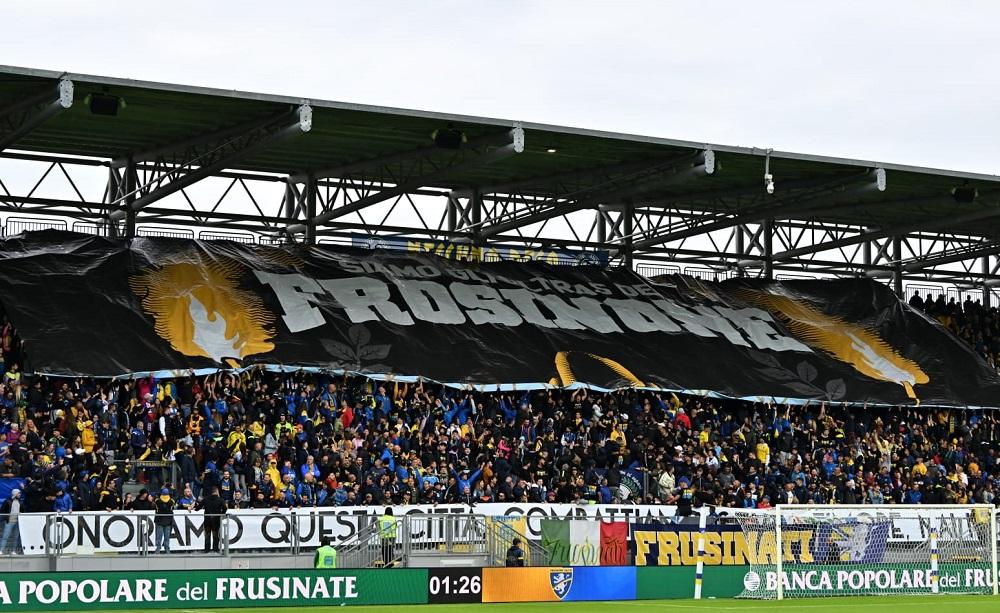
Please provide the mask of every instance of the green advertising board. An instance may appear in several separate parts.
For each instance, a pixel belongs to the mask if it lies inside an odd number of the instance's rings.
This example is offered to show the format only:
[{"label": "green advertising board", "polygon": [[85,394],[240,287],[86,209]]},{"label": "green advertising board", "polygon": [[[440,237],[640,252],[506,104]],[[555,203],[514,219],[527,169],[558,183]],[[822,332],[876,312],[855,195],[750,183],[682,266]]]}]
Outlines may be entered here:
[{"label": "green advertising board", "polygon": [[[931,593],[931,573],[927,565],[883,565],[841,564],[837,565],[788,565],[783,570],[784,581],[783,589],[785,597],[904,594]],[[762,597],[766,594],[775,595],[778,577],[771,566],[768,570],[755,570],[748,566],[708,566],[704,567],[703,597],[732,598],[746,593],[750,596]],[[694,590],[695,566],[652,567],[637,567],[637,599],[674,599],[693,598]],[[941,593],[992,593],[991,572],[985,563],[941,564],[939,571],[939,586]]]},{"label": "green advertising board", "polygon": [[[637,576],[636,600],[675,599],[690,599],[694,597],[695,566],[641,566],[636,568]],[[704,566],[703,598],[733,598],[742,593],[744,578],[750,570],[750,566]]]},{"label": "green advertising board", "polygon": [[104,573],[71,572],[54,574],[42,573],[17,573],[0,576],[0,611],[20,611],[169,608],[184,609],[263,606],[316,606],[386,604],[425,604],[428,600],[428,574],[426,569],[385,569],[381,570],[261,570],[132,572]]}]

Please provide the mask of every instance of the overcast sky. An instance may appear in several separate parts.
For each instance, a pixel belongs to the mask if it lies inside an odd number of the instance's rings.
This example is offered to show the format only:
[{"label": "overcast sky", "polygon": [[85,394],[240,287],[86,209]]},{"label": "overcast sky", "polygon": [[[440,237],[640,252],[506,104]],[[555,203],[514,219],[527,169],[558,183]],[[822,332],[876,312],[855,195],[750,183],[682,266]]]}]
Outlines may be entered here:
[{"label": "overcast sky", "polygon": [[1000,83],[997,78],[999,2],[807,2],[603,1],[502,2],[324,1],[309,2],[172,0],[168,2],[4,0],[0,6],[0,63],[78,72],[542,122],[724,144],[743,145],[991,173],[1000,173]]}]

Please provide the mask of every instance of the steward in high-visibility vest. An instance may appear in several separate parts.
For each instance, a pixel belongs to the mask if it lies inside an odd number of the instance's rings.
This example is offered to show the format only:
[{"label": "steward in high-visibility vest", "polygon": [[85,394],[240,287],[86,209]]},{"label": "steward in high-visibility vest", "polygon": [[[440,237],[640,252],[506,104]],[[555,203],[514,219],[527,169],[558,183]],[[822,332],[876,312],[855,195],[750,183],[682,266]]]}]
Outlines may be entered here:
[{"label": "steward in high-visibility vest", "polygon": [[337,550],[331,546],[329,538],[323,538],[321,546],[315,551],[314,565],[316,569],[336,569]]},{"label": "steward in high-visibility vest", "polygon": [[380,518],[380,534],[383,539],[388,539],[395,540],[397,533],[397,524],[391,509],[387,509],[386,513]]},{"label": "steward in high-visibility vest", "polygon": [[397,523],[394,517],[391,507],[386,507],[385,514],[379,519],[379,534],[381,538],[381,543],[383,568],[389,568],[394,566],[395,555],[394,548],[395,542],[397,535]]}]

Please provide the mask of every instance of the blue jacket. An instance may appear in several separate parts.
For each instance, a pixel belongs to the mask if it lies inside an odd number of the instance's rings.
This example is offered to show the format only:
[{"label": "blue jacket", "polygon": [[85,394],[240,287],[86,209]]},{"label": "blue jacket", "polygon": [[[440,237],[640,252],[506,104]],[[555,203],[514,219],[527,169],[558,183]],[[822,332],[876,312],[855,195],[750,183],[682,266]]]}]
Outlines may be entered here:
[{"label": "blue jacket", "polygon": [[144,430],[141,428],[134,428],[131,430],[130,445],[137,450],[145,447],[147,441],[147,437]]},{"label": "blue jacket", "polygon": [[69,512],[73,510],[73,506],[72,499],[69,494],[64,492],[61,496],[56,496],[53,506],[53,510],[57,512]]},{"label": "blue jacket", "polygon": [[392,411],[392,400],[387,395],[383,395],[377,392],[374,396],[376,407],[381,413],[387,416]]},{"label": "blue jacket", "polygon": [[462,476],[452,468],[452,475],[456,478],[458,490],[458,494],[463,492],[467,486],[471,491],[473,486],[481,475],[482,470],[480,469],[475,471],[467,480],[462,478]]},{"label": "blue jacket", "polygon": [[504,414],[506,422],[511,422],[515,419],[517,415],[517,411],[515,408],[511,407],[504,397],[501,397],[500,402],[500,407]]}]

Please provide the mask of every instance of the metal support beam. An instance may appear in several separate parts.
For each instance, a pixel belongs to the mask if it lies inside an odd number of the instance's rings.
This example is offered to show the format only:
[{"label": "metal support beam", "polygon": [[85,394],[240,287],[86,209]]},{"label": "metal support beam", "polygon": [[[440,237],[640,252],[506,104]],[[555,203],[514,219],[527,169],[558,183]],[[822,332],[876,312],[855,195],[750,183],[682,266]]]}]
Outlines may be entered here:
[{"label": "metal support beam", "polygon": [[459,206],[460,206],[455,195],[449,194],[447,197],[447,223],[446,227],[448,231],[453,232],[458,228]]},{"label": "metal support beam", "polygon": [[470,208],[470,218],[472,223],[473,233],[473,244],[477,246],[484,246],[484,241],[479,231],[482,223],[483,203],[482,192],[474,188],[471,191],[468,205]]},{"label": "metal support beam", "polygon": [[137,163],[154,162],[169,162],[169,157],[176,156],[180,158],[180,164],[197,157],[207,148],[217,147],[222,143],[243,137],[258,130],[265,129],[276,122],[284,121],[289,115],[284,112],[280,114],[256,119],[185,139],[177,142],[158,145],[147,150],[134,152],[128,156],[116,159],[111,161],[111,168],[117,168],[124,167],[129,158]]},{"label": "metal support beam", "polygon": [[382,190],[314,217],[307,218],[305,223],[292,225],[287,228],[289,234],[302,233],[310,226],[319,226],[377,203],[397,197],[428,184],[432,184],[445,178],[450,174],[498,161],[524,151],[523,129],[515,128],[509,132],[510,143],[458,163],[418,177],[411,178],[393,187]]},{"label": "metal support beam", "polygon": [[[983,299],[982,306],[986,309],[991,308],[991,287],[984,283],[983,286]],[[989,256],[983,256],[981,259],[981,272],[984,276],[988,276],[991,274],[990,261]]]},{"label": "metal support beam", "polygon": [[74,85],[72,81],[64,79],[59,81],[54,90],[47,90],[36,95],[14,103],[0,110],[0,151],[15,145],[19,140],[57,114],[71,107],[73,103]]},{"label": "metal support beam", "polygon": [[[825,206],[831,202],[859,196],[874,190],[881,191],[886,189],[884,169],[876,169],[874,174],[867,172],[855,177],[854,181],[845,186],[843,191],[832,194],[824,194],[795,199],[789,201],[776,198],[777,204],[769,204],[756,206],[733,215],[662,235],[638,241],[634,245],[637,250],[696,236],[741,224],[760,222],[766,218],[795,217],[806,214],[811,209],[821,206]],[[853,186],[860,181],[861,185]]]},{"label": "metal support beam", "polygon": [[[640,181],[630,181],[631,184],[613,191],[593,194],[589,189],[583,194],[567,194],[553,199],[550,208],[543,208],[544,204],[538,207],[544,209],[511,220],[493,224],[483,227],[482,232],[483,236],[488,237],[565,215],[583,209],[650,192],[697,178],[715,174],[715,154],[709,150],[693,156],[689,155],[652,167],[645,167],[644,172],[651,173]],[[684,164],[692,164],[685,168]]]},{"label": "metal support beam", "polygon": [[933,267],[994,255],[1000,253],[1000,241],[987,241],[976,247],[959,249],[947,254],[925,259],[917,259],[906,261],[898,260],[897,262],[905,272],[913,272]]},{"label": "metal support beam", "polygon": [[892,237],[893,258],[894,262],[892,275],[893,291],[900,299],[904,299],[903,290],[903,269],[900,263],[902,256],[902,239],[899,235]]},{"label": "metal support beam", "polygon": [[[964,224],[974,223],[1000,217],[1000,203],[991,202],[986,209],[959,215],[950,215],[937,219],[900,227],[861,232],[854,236],[826,242],[781,252],[774,255],[774,259],[778,261],[796,258],[833,249],[839,249],[866,242],[888,238],[896,234],[904,235],[914,232],[940,230]],[[887,205],[898,204],[909,204],[913,201],[901,200],[884,203]]]},{"label": "metal support beam", "polygon": [[[312,109],[307,105],[302,105],[289,114],[285,114],[262,127],[252,130],[248,133],[232,137],[217,146],[211,148],[204,154],[169,170],[151,182],[137,190],[130,190],[126,195],[133,194],[137,191],[144,193],[128,204],[128,209],[138,211],[154,202],[174,193],[218,172],[244,158],[291,137],[309,132],[312,126]],[[114,222],[125,218],[128,213],[124,210],[112,212],[110,219]]]},{"label": "metal support beam", "polygon": [[764,259],[764,278],[767,280],[773,280],[773,248],[774,222],[774,218],[767,218],[764,222],[762,232]]},{"label": "metal support beam", "polygon": [[[125,168],[124,187],[125,236],[130,239],[136,237],[136,211],[131,207],[134,201],[137,183],[137,172],[134,160],[129,160]],[[109,215],[109,225],[116,225],[118,222]]]},{"label": "metal support beam", "polygon": [[895,228],[860,233],[856,236],[785,251],[773,255],[776,261],[786,260],[829,250],[842,248],[858,244],[891,237],[896,234],[905,235],[913,232],[938,230],[959,225],[983,221],[1000,217],[1000,206],[992,206],[991,208],[961,215],[949,216],[936,220],[923,222]]},{"label": "metal support beam", "polygon": [[298,194],[294,184],[289,178],[285,181],[283,202],[282,211],[283,216],[287,219],[291,219],[297,217],[298,205]]},{"label": "metal support beam", "polygon": [[[310,220],[316,216],[316,210],[318,191],[317,178],[313,176],[308,176],[305,185],[305,217]],[[306,244],[313,245],[316,241],[316,229],[314,225],[310,225],[306,227],[305,236],[305,240]]]},{"label": "metal support beam", "polygon": [[623,201],[622,214],[622,231],[625,237],[621,250],[623,257],[623,263],[630,271],[633,267],[633,256],[634,254],[632,246],[633,221],[634,217],[634,203],[629,197]]},{"label": "metal support beam", "polygon": [[[736,250],[741,256],[747,254],[745,242],[746,227],[743,225],[739,225],[735,227],[735,246]],[[736,270],[737,276],[741,278],[745,276],[745,268],[737,263]]]}]

